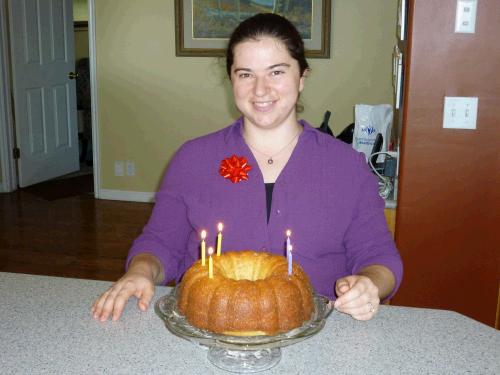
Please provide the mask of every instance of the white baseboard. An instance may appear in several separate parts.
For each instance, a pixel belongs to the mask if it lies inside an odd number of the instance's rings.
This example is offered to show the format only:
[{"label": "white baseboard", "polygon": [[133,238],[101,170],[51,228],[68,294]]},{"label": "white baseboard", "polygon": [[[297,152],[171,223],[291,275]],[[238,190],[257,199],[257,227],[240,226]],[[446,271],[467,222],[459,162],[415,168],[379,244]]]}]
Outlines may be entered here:
[{"label": "white baseboard", "polygon": [[154,202],[155,193],[153,192],[124,191],[119,190],[115,190],[101,189],[97,195],[97,199],[114,200],[124,201],[141,202]]}]

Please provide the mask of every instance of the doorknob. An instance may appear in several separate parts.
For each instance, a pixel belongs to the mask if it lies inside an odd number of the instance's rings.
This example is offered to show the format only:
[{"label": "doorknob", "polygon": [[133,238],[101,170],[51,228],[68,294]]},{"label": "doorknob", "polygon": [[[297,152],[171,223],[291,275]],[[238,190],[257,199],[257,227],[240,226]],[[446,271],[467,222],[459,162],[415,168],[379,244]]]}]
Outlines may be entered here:
[{"label": "doorknob", "polygon": [[75,79],[80,76],[79,75],[79,74],[74,72],[70,72],[68,75],[68,78],[71,79]]}]

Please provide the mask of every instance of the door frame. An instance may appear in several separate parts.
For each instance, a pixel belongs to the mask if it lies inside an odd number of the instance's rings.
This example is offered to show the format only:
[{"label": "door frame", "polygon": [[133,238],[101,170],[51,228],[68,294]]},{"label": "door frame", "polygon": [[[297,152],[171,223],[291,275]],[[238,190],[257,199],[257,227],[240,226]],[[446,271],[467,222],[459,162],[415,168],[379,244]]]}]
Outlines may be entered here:
[{"label": "door frame", "polygon": [[89,45],[89,64],[90,72],[91,94],[91,111],[92,133],[93,170],[94,186],[94,197],[98,200],[101,196],[100,149],[99,133],[98,98],[98,88],[96,64],[96,28],[95,22],[96,18],[95,13],[95,0],[88,0],[88,23]]},{"label": "door frame", "polygon": [[[11,192],[18,189],[17,169],[15,160],[11,151],[14,147],[15,143],[14,128],[14,120],[12,110],[11,89],[11,61],[9,49],[8,16],[8,12],[9,0],[0,0],[0,26],[1,30],[0,45],[0,151],[1,173],[0,192]],[[90,77],[91,85],[91,101],[93,166],[94,186],[94,197],[99,199],[101,190],[100,177],[100,166],[98,108],[98,104],[97,95],[98,91],[96,73],[95,0],[88,0],[88,16],[89,52]]]},{"label": "door frame", "polygon": [[0,0],[0,151],[1,173],[0,192],[9,192],[17,189],[17,181],[16,164],[11,151],[14,147],[15,142],[14,135],[10,79],[10,55],[8,47],[9,43],[8,38],[9,34],[8,31],[7,0]]}]

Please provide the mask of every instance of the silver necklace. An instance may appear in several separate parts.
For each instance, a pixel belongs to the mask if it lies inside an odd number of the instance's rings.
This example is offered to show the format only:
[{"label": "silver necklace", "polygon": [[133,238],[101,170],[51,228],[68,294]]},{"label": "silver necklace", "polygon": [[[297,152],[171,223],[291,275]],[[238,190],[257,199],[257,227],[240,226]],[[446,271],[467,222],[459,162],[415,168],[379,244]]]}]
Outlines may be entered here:
[{"label": "silver necklace", "polygon": [[253,146],[245,139],[246,142],[249,147],[253,150],[263,155],[267,158],[267,163],[271,166],[274,162],[274,158],[277,156],[293,143],[294,140],[298,137],[301,132],[301,128],[294,137],[282,148],[277,152],[272,155],[269,155],[257,149]]}]

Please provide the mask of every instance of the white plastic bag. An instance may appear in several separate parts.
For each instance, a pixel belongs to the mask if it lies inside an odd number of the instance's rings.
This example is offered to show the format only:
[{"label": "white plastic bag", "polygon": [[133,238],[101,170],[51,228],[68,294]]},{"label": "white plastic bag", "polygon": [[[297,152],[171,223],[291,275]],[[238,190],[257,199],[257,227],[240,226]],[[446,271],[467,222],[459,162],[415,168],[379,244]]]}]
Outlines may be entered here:
[{"label": "white plastic bag", "polygon": [[[355,107],[355,124],[352,144],[354,149],[365,154],[367,160],[371,154],[376,137],[378,133],[381,133],[383,137],[383,143],[380,151],[387,151],[387,147],[390,139],[393,117],[393,110],[391,105],[387,104],[374,105],[358,104]],[[385,159],[385,155],[379,155],[376,162],[383,162]]]}]

